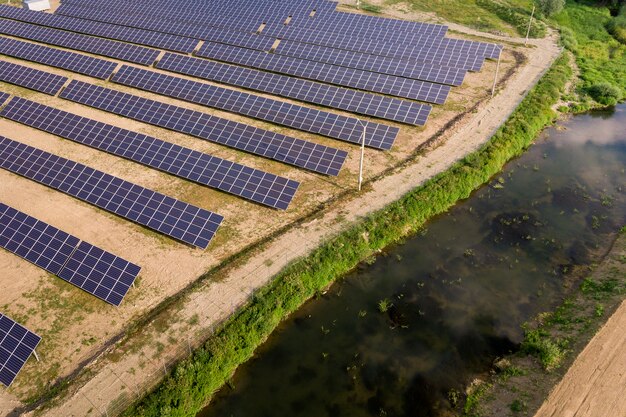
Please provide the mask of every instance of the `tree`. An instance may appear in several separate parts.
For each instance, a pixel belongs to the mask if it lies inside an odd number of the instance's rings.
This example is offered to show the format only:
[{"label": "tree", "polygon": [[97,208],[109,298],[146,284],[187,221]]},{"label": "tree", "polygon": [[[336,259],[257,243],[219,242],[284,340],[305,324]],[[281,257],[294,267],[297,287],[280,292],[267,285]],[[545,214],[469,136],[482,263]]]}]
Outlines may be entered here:
[{"label": "tree", "polygon": [[537,4],[542,13],[547,16],[550,16],[559,12],[562,10],[565,4],[565,0],[537,0]]}]

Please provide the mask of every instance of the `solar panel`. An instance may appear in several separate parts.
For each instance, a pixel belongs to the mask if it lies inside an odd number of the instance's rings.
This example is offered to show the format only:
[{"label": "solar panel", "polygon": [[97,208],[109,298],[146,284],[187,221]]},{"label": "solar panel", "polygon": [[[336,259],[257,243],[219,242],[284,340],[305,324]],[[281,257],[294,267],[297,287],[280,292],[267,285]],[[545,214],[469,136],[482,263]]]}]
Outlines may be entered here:
[{"label": "solar panel", "polygon": [[41,337],[14,321],[10,318],[0,313],[0,380],[6,387],[10,386],[40,342]]},{"label": "solar panel", "polygon": [[277,95],[323,106],[413,125],[424,125],[432,109],[429,105],[364,92],[271,73],[214,62],[202,59],[167,53],[157,64],[157,68],[192,76],[199,78]]},{"label": "solar panel", "polygon": [[147,48],[135,45],[63,31],[15,21],[0,19],[0,33],[76,50],[114,58],[142,65],[152,65],[160,53],[160,51]]},{"label": "solar panel", "polygon": [[0,92],[0,106],[4,104],[7,101],[10,96],[10,94],[2,92]]},{"label": "solar panel", "polygon": [[0,16],[35,24],[106,38],[112,39],[169,50],[177,52],[189,53],[193,51],[197,45],[198,41],[193,39],[127,27],[116,26],[98,22],[92,22],[74,18],[46,13],[27,10],[27,9],[4,6],[0,6]]},{"label": "solar panel", "polygon": [[0,203],[0,246],[54,275],[58,275],[65,265],[80,241],[77,237],[73,236],[12,208]]},{"label": "solar panel", "polygon": [[56,95],[61,89],[68,79],[64,77],[20,65],[15,64],[0,60],[0,80],[9,83],[50,95]]},{"label": "solar panel", "polygon": [[[156,17],[145,13],[129,12],[124,6],[119,6],[119,10],[114,11],[108,10],[99,10],[69,7],[65,6],[58,11],[68,16],[123,26],[130,26],[144,30],[155,31],[161,33],[197,39],[219,41],[219,37],[226,35],[215,29],[225,25],[233,26],[243,31],[250,32],[256,31],[263,22],[263,19],[249,20],[238,17],[215,17],[215,21],[197,24],[173,20],[166,20],[162,16]],[[275,21],[285,21],[286,16]],[[267,42],[267,40],[259,39],[258,42]]]},{"label": "solar panel", "polygon": [[[238,8],[231,3],[223,6],[227,9],[223,10],[213,2],[209,4],[196,4],[192,9],[186,4],[182,7],[162,6],[150,2],[149,9],[140,3],[112,2],[116,7],[98,11],[98,7],[95,3],[66,5],[65,1],[56,13],[122,24],[137,24],[144,28],[147,23],[146,18],[183,22],[187,24],[210,25],[241,29],[246,28],[254,30],[262,23],[273,23],[282,24],[291,16],[290,25],[302,26],[313,25],[319,30],[344,33],[346,28],[358,31],[360,36],[370,34],[378,37],[400,35],[405,31],[424,32],[434,36],[443,36],[448,28],[440,26],[421,23],[379,18],[373,22],[341,22],[336,18],[343,13],[324,13],[321,9],[314,19],[310,17],[311,10],[318,8],[313,5],[276,5],[276,3],[265,3],[246,4],[244,8]],[[138,22],[131,21],[132,17],[140,17]]]},{"label": "solar panel", "polygon": [[18,97],[0,112],[0,116],[127,159],[134,161],[188,180],[239,196],[264,205],[280,209],[287,209],[300,183],[279,176],[176,145],[148,136],[82,117]]},{"label": "solar panel", "polygon": [[357,89],[439,104],[444,104],[450,91],[450,86],[430,83],[358,70],[261,52],[214,43],[206,42],[200,49],[197,54],[199,56],[289,75]]},{"label": "solar panel", "polygon": [[110,77],[117,66],[116,63],[76,53],[56,49],[40,45],[7,38],[0,38],[0,53],[9,56],[68,70],[101,79],[106,79]]},{"label": "solar panel", "polygon": [[[362,130],[356,119],[300,106],[202,83],[124,65],[116,74],[112,81],[121,84],[211,107],[217,108],[298,129],[319,134],[353,143],[362,143]],[[377,123],[365,122],[366,128],[366,145],[381,149],[390,149],[399,132],[398,128],[382,125]]]},{"label": "solar panel", "polygon": [[[339,36],[333,32],[311,28],[281,24],[286,19],[280,19],[278,23],[264,29],[262,35],[268,35],[268,37],[237,32],[232,28],[209,28],[199,23],[206,22],[196,10],[193,15],[188,15],[186,22],[154,19],[146,15],[144,10],[138,10],[131,5],[113,12],[109,10],[97,10],[80,8],[75,14],[87,18],[93,18],[119,24],[125,24],[168,33],[182,34],[200,39],[253,49],[269,51],[276,37],[297,41],[302,40],[334,47],[343,47],[352,50],[359,50],[369,54],[394,57],[403,61],[409,59],[421,62],[433,62],[448,66],[457,66],[463,69],[480,70],[483,56],[496,59],[499,54],[499,45],[466,40],[442,38],[440,33],[425,32],[412,33],[410,42],[404,40],[386,30],[384,34],[390,36],[389,38],[379,35],[365,36],[359,35],[353,39],[347,38],[345,32]],[[423,41],[431,43],[436,42],[442,43],[436,50],[441,50],[439,54],[435,51],[420,51],[424,47],[418,44]],[[355,49],[354,43],[361,44],[365,39],[367,43],[367,48]],[[251,26],[248,31],[253,32],[259,27],[260,21]],[[371,70],[363,66],[350,66],[355,69]],[[142,14],[135,17],[128,11]],[[295,50],[306,45],[294,45]],[[390,75],[407,76],[404,74],[390,73]],[[309,35],[302,38],[302,31]],[[333,63],[326,60],[319,62]],[[189,24],[189,18],[194,22]],[[408,36],[403,33],[398,36]],[[388,74],[390,72],[376,71]]]},{"label": "solar panel", "polygon": [[116,306],[120,305],[139,273],[140,267],[101,249],[83,241],[76,249],[58,276],[62,279],[78,287],[104,301]]},{"label": "solar panel", "polygon": [[[294,41],[339,49],[392,58],[405,61],[429,62],[457,68],[479,71],[485,57],[497,59],[501,49],[500,45],[471,41],[466,41],[466,50],[461,49],[456,54],[454,50],[458,45],[454,43],[457,39],[433,37],[425,34],[419,34],[411,41],[400,41],[392,39],[384,40],[374,36],[370,37],[357,37],[346,35],[338,36],[334,33],[314,31],[310,29],[276,24],[271,24],[264,27],[261,35],[286,40]],[[440,47],[434,49],[429,46],[437,43]]]},{"label": "solar panel", "polygon": [[76,102],[154,125],[188,134],[213,142],[327,175],[337,175],[346,159],[347,152],[283,135],[180,107],[159,102],[74,80],[62,93],[61,97]]},{"label": "solar panel", "polygon": [[197,247],[206,248],[223,220],[222,216],[131,183],[89,167],[0,136],[0,167],[45,185],[164,234]]},{"label": "solar panel", "polygon": [[[248,32],[254,32],[263,22],[283,23],[292,12],[276,11],[269,7],[265,16],[246,13],[226,14],[215,14],[212,9],[209,13],[202,13],[202,6],[198,5],[193,9],[197,12],[195,17],[190,19],[188,14],[179,12],[184,8],[190,7],[187,5],[181,6],[178,13],[165,12],[161,11],[155,15],[148,13],[142,12],[132,5],[127,3],[123,4],[117,3],[115,9],[100,10],[73,6],[64,6],[58,9],[57,13],[70,16],[122,25],[127,25],[139,28],[184,36],[197,37],[202,33],[202,27],[220,27],[236,29]],[[150,11],[154,10],[154,6],[150,4]]]},{"label": "solar panel", "polygon": [[462,84],[466,73],[464,69],[436,65],[420,62],[396,59],[349,51],[345,51],[316,45],[304,44],[297,42],[282,40],[275,51],[276,54],[283,55],[342,66],[414,79],[457,86]]},{"label": "solar panel", "polygon": [[79,239],[22,212],[0,203],[0,245],[6,249],[85,291],[111,304],[118,306],[121,302],[142,268]]}]

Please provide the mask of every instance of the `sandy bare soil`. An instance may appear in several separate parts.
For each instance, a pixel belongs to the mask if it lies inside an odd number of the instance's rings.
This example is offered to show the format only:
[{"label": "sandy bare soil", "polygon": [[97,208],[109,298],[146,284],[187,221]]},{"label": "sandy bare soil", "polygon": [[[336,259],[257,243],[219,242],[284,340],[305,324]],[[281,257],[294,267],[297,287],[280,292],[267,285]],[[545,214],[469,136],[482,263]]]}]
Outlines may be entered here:
[{"label": "sandy bare soil", "polygon": [[624,301],[602,328],[579,355],[562,380],[552,392],[534,417],[626,417],[626,399],[624,395],[626,388],[626,301]]}]

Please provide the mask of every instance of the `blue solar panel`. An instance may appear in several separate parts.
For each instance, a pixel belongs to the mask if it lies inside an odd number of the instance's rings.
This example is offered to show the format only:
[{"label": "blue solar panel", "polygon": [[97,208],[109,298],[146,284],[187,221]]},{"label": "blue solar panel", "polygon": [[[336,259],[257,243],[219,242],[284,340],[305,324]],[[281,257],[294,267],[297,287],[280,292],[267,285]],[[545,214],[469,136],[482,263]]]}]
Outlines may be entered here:
[{"label": "blue solar panel", "polygon": [[61,97],[73,101],[158,126],[188,134],[213,142],[327,175],[338,175],[347,156],[347,152],[246,125],[219,118],[203,113],[159,102],[74,80],[62,93]]},{"label": "blue solar panel", "polygon": [[45,185],[164,234],[194,246],[206,248],[223,220],[222,216],[153,191],[89,167],[0,136],[0,167]]},{"label": "blue solar panel", "polygon": [[352,68],[420,80],[458,86],[462,84],[466,73],[465,69],[443,66],[417,61],[404,60],[356,52],[340,50],[327,47],[283,40],[275,50],[276,54],[283,55]]},{"label": "blue solar panel", "polygon": [[[130,44],[58,30],[15,21],[0,19],[0,33],[54,45],[122,60],[142,65],[152,65],[161,51]],[[4,10],[0,5],[0,11]]]},{"label": "blue solar panel", "polygon": [[50,95],[56,95],[61,89],[68,79],[65,77],[49,73],[20,65],[15,64],[4,61],[0,61],[0,80],[9,83],[44,93]]},{"label": "blue solar panel", "polygon": [[197,40],[183,37],[126,27],[115,26],[104,23],[88,21],[63,16],[0,5],[0,16],[35,24],[106,38],[164,49],[178,52],[189,53],[193,51],[198,44]]},{"label": "blue solar panel", "polygon": [[240,48],[221,44],[206,42],[200,49],[197,54],[199,56],[289,75],[357,89],[439,104],[444,104],[450,91],[451,87],[446,85],[436,84],[337,66]]},{"label": "blue solar panel", "polygon": [[25,364],[28,359],[41,341],[41,337],[4,315],[0,313],[0,382],[7,387],[11,385],[14,380]]},{"label": "blue solar panel", "polygon": [[[112,81],[121,84],[165,95],[171,97],[248,116],[267,121],[353,143],[362,143],[362,130],[357,119],[334,114],[232,90],[129,66],[123,66],[115,75]],[[398,128],[382,125],[377,123],[363,122],[366,127],[366,146],[382,149],[390,149],[399,132]]]},{"label": "blue solar panel", "polygon": [[10,94],[2,92],[0,92],[0,106],[4,104],[7,101],[10,96]]},{"label": "blue solar panel", "polygon": [[0,54],[6,55],[59,68],[90,76],[101,79],[106,79],[110,77],[117,66],[116,63],[72,52],[60,50],[37,44],[6,38],[0,38]]},{"label": "blue solar panel", "polygon": [[79,243],[80,239],[5,205],[0,202],[0,246],[34,264],[52,274],[58,275]]},{"label": "blue solar panel", "polygon": [[0,113],[1,116],[82,144],[114,154],[198,183],[248,199],[257,203],[280,209],[287,209],[299,186],[298,182],[279,176],[166,142],[158,139],[79,116],[21,98],[17,97]]},{"label": "blue solar panel", "polygon": [[0,203],[0,246],[87,292],[111,304],[118,306],[121,302],[140,271],[140,267],[79,239],[22,212]]},{"label": "blue solar panel", "polygon": [[281,96],[336,109],[414,125],[424,125],[432,109],[429,105],[315,82],[292,77],[224,64],[196,58],[167,53],[157,64],[157,68],[218,82]]},{"label": "blue solar panel", "polygon": [[62,271],[58,274],[60,278],[113,305],[119,306],[140,272],[140,267],[86,242],[81,242],[65,265]]}]

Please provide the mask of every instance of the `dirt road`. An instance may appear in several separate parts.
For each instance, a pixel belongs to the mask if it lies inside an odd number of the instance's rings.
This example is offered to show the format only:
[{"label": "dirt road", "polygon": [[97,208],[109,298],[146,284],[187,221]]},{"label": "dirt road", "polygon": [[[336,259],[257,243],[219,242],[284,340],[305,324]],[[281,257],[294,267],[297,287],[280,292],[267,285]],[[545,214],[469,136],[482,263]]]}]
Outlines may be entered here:
[{"label": "dirt road", "polygon": [[534,417],[626,417],[626,399],[624,395],[626,391],[626,301],[624,301],[598,333],[594,337],[577,358],[562,380],[553,391]]}]

